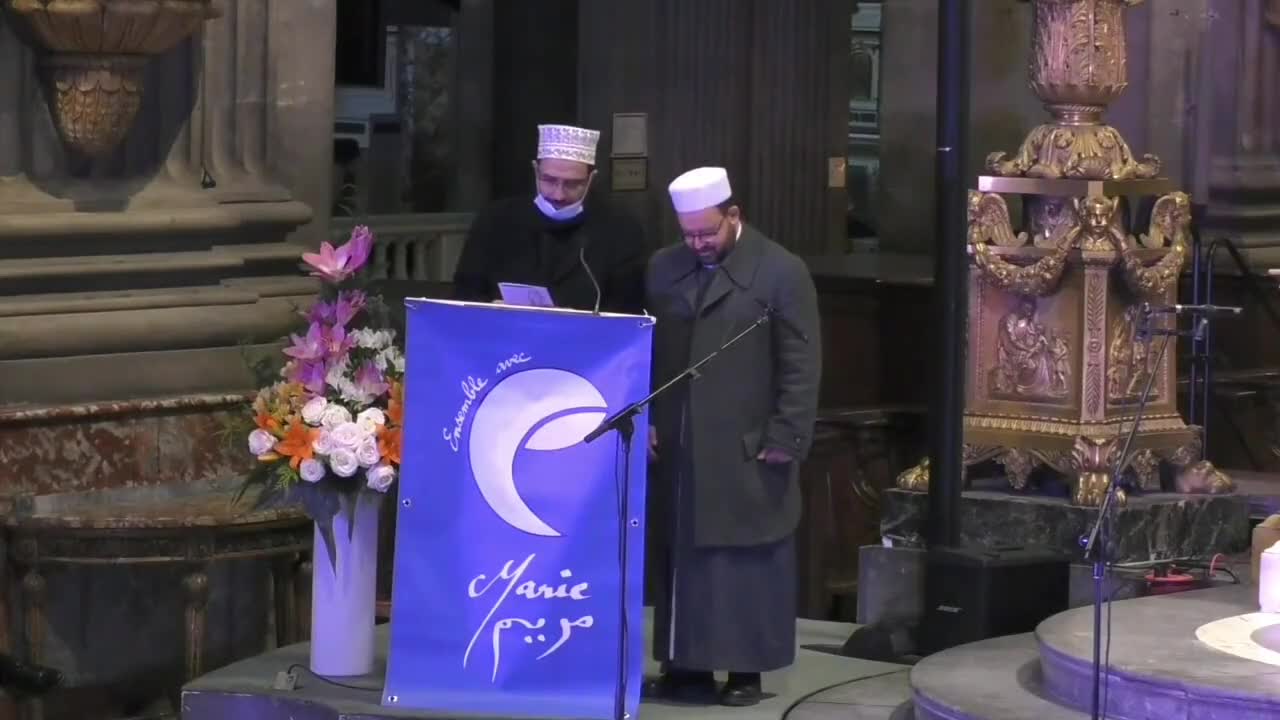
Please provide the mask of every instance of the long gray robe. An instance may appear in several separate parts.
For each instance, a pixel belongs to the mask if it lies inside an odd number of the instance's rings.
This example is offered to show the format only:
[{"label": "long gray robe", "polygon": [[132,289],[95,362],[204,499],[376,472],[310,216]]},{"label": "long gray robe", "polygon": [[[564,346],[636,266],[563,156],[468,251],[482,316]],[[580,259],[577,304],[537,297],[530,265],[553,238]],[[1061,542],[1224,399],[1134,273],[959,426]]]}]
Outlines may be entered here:
[{"label": "long gray robe", "polygon": [[[774,307],[776,316],[704,367],[699,378],[660,400],[653,409],[652,420],[659,434],[659,460],[652,469],[650,487],[650,579],[656,590],[655,657],[684,669],[762,672],[789,665],[794,659],[796,561],[793,535],[800,516],[798,465],[808,452],[816,410],[821,354],[816,293],[804,262],[748,226],[732,252],[708,279],[688,249],[681,244],[659,251],[650,262],[647,283],[648,307],[657,317],[654,366],[655,382],[664,381],[754,323],[767,305]],[[769,465],[754,459],[766,446],[786,450],[796,461],[786,465]]]}]

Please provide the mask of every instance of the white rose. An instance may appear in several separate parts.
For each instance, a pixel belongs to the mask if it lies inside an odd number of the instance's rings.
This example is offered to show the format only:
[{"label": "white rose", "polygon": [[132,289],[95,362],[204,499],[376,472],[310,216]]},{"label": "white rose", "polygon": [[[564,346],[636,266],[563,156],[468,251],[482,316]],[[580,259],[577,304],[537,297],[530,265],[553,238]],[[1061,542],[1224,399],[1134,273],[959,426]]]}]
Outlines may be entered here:
[{"label": "white rose", "polygon": [[335,474],[341,477],[347,478],[353,476],[359,468],[359,464],[354,453],[347,448],[339,447],[334,450],[329,456],[329,464]]},{"label": "white rose", "polygon": [[314,459],[304,459],[300,466],[300,474],[303,480],[309,483],[315,483],[323,479],[326,474],[326,470],[323,463]]},{"label": "white rose", "polygon": [[355,453],[360,466],[369,467],[378,463],[380,456],[377,445],[377,441],[374,437],[366,436],[357,449]]},{"label": "white rose", "polygon": [[304,405],[301,412],[303,420],[310,425],[320,425],[324,413],[328,405],[328,401],[322,396],[315,396],[308,401]]},{"label": "white rose", "polygon": [[329,430],[321,430],[313,441],[312,445],[315,452],[324,455],[328,455],[336,447],[336,443],[333,441],[332,434]]},{"label": "white rose", "polygon": [[377,431],[378,426],[385,425],[386,418],[383,412],[377,408],[367,408],[356,417],[356,424],[367,434],[371,435]]},{"label": "white rose", "polygon": [[367,487],[381,493],[386,493],[395,479],[395,470],[389,465],[384,464],[368,469],[366,473]]},{"label": "white rose", "polygon": [[349,411],[343,406],[336,404],[331,404],[322,412],[321,423],[325,428],[332,430],[345,423],[349,423],[352,419]]},{"label": "white rose", "polygon": [[337,447],[345,448],[354,452],[368,435],[356,422],[344,422],[331,430],[331,436],[334,443]]},{"label": "white rose", "polygon": [[250,453],[256,456],[261,456],[271,451],[276,443],[276,438],[270,432],[260,429],[256,429],[248,435],[248,444]]}]

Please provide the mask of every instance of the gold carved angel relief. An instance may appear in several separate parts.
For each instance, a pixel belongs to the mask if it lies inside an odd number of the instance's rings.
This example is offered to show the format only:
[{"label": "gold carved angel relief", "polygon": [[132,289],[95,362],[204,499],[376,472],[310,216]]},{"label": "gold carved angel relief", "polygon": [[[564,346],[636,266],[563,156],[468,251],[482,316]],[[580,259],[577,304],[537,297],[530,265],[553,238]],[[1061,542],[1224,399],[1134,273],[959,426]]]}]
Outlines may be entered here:
[{"label": "gold carved angel relief", "polygon": [[[1042,257],[1027,265],[1016,264],[1005,259],[1006,253],[992,251],[993,247],[1012,250],[1027,247],[1027,234],[1014,231],[1006,201],[999,194],[970,191],[968,206],[968,240],[970,251],[985,280],[999,289],[1020,295],[1041,296],[1051,294],[1057,287],[1063,273],[1071,244],[1065,235]],[[1034,251],[1028,256],[1033,257],[1039,253]]]}]

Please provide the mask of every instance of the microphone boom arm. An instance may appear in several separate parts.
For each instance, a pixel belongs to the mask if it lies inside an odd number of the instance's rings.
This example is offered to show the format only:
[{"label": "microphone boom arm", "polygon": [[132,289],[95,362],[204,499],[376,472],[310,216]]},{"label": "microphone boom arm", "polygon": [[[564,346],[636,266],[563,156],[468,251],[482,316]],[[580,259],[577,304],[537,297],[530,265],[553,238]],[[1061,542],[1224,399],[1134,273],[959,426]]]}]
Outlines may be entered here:
[{"label": "microphone boom arm", "polygon": [[770,322],[771,310],[766,310],[752,324],[711,353],[666,382],[641,400],[632,403],[602,421],[600,425],[584,437],[583,443],[592,442],[611,430],[617,430],[623,433],[629,433],[635,431],[630,421],[656,398],[683,380],[696,376],[699,369],[721,353],[761,326]]}]

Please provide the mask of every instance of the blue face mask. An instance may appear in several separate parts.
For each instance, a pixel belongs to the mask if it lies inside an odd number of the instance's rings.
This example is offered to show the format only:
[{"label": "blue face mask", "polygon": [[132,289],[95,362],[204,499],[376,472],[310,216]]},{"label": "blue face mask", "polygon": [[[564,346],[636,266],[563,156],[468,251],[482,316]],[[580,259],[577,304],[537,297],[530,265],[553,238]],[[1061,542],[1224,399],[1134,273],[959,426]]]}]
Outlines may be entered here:
[{"label": "blue face mask", "polygon": [[561,208],[557,208],[542,196],[538,193],[534,199],[534,203],[538,210],[547,218],[556,221],[566,221],[575,218],[583,212],[583,199]]}]

